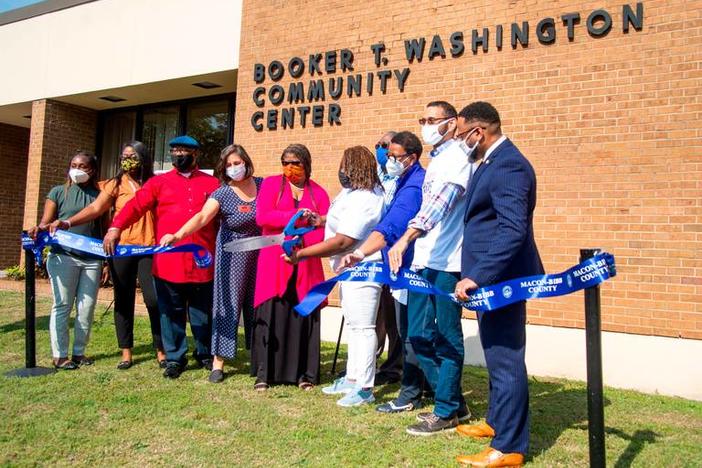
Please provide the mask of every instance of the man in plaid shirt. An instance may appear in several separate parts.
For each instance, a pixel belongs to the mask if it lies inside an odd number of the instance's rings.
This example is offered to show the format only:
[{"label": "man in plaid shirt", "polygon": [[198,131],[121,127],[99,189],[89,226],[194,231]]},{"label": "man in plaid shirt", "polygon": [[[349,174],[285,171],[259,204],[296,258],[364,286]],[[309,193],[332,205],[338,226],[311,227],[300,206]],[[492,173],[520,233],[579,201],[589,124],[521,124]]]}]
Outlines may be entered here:
[{"label": "man in plaid shirt", "polygon": [[[474,165],[459,146],[460,141],[454,140],[457,114],[453,105],[443,101],[428,103],[420,122],[425,143],[432,145],[431,157],[422,189],[422,204],[418,213],[409,223],[405,233],[389,252],[390,268],[396,271],[406,247],[416,239],[413,266],[419,274],[442,290],[453,291],[460,277],[463,230],[463,216],[466,209],[468,181],[474,170]],[[461,307],[446,298],[408,292],[408,335],[427,380],[435,394],[435,405],[433,413],[419,413],[419,423],[406,428],[410,435],[429,435],[455,428],[459,422],[470,418],[470,412],[462,396],[461,381],[464,354],[463,337],[461,325]]]}]

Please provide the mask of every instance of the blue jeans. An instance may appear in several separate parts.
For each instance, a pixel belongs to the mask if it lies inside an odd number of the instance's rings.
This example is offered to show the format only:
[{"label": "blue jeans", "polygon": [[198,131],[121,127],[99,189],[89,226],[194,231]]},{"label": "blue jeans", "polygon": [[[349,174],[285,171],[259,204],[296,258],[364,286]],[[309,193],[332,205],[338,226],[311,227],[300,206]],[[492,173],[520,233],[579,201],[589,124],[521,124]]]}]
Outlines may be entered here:
[{"label": "blue jeans", "polygon": [[212,315],[213,289],[213,282],[197,283],[173,283],[154,277],[160,314],[161,328],[161,336],[167,361],[182,364],[186,362],[188,346],[186,332],[186,321],[189,317],[191,330],[196,346],[195,355],[196,359],[211,359]]},{"label": "blue jeans", "polygon": [[[409,338],[425,376],[435,394],[435,404],[434,413],[441,418],[452,418],[459,409],[465,405],[461,388],[461,381],[464,357],[464,347],[461,323],[461,307],[445,297],[409,292],[408,299]],[[446,272],[426,268],[416,272],[443,291],[454,291],[460,273]]]},{"label": "blue jeans", "polygon": [[102,261],[97,259],[77,257],[63,253],[50,252],[47,258],[47,266],[54,300],[50,315],[50,321],[49,328],[53,359],[68,358],[69,336],[69,316],[75,302],[76,308],[76,319],[74,325],[74,338],[72,354],[76,356],[83,356],[90,337],[97,295],[99,287],[102,267]]},{"label": "blue jeans", "polygon": [[403,365],[400,391],[397,400],[397,405],[402,406],[412,403],[416,405],[421,401],[423,392],[428,385],[420,366],[416,355],[408,336],[408,306],[395,300],[396,321],[400,338],[403,348]]}]

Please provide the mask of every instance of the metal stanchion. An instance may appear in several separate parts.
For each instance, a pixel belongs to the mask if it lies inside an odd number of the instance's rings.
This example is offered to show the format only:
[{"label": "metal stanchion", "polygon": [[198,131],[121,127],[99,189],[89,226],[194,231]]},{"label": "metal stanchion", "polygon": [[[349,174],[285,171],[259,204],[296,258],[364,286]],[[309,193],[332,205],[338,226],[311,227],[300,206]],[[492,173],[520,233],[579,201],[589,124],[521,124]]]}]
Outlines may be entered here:
[{"label": "metal stanchion", "polygon": [[[604,468],[606,460],[604,429],[604,415],[603,392],[601,335],[601,313],[600,286],[598,285],[584,290],[586,345],[587,373],[587,396],[589,449],[590,467],[597,468]],[[580,262],[584,261],[599,253],[601,249],[580,249]]]},{"label": "metal stanchion", "polygon": [[35,283],[35,256],[32,250],[27,249],[25,252],[25,367],[4,373],[8,377],[30,377],[46,375],[56,372],[54,368],[36,367],[36,334],[35,319],[36,306]]}]

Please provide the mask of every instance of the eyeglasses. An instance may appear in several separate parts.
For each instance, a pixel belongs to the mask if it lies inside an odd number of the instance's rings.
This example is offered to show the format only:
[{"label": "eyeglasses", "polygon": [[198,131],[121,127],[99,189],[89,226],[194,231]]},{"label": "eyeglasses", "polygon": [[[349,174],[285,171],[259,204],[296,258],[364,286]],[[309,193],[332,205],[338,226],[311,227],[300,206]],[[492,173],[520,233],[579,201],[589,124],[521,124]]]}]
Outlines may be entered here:
[{"label": "eyeglasses", "polygon": [[454,139],[458,140],[463,139],[467,137],[478,128],[485,130],[486,130],[487,127],[481,126],[475,126],[459,134],[454,135]]},{"label": "eyeglasses", "polygon": [[392,159],[396,161],[403,160],[410,155],[407,153],[405,153],[401,155],[388,155],[388,159]]},{"label": "eyeglasses", "polygon": [[385,142],[375,143],[375,148],[376,150],[380,148],[387,149],[389,145],[389,144]]},{"label": "eyeglasses", "polygon": [[444,117],[436,118],[432,117],[426,118],[422,118],[418,119],[419,124],[422,125],[428,124],[430,125],[434,125],[445,121],[450,120],[455,118],[455,116],[453,117]]},{"label": "eyeglasses", "polygon": [[288,161],[284,160],[280,162],[283,166],[287,166],[290,165],[298,167],[302,165],[301,161]]}]

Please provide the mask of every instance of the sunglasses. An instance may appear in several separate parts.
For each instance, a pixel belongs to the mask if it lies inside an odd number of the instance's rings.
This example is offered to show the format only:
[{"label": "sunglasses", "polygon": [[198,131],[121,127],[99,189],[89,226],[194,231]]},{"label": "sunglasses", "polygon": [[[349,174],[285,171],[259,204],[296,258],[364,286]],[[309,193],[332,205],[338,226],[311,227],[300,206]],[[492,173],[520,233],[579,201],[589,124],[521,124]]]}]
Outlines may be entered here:
[{"label": "sunglasses", "polygon": [[380,143],[376,143],[375,145],[375,148],[376,150],[380,148],[387,149],[389,145],[388,143],[384,142]]},{"label": "sunglasses", "polygon": [[286,166],[290,165],[298,167],[302,165],[301,161],[286,161],[285,160],[281,161],[282,166]]}]

